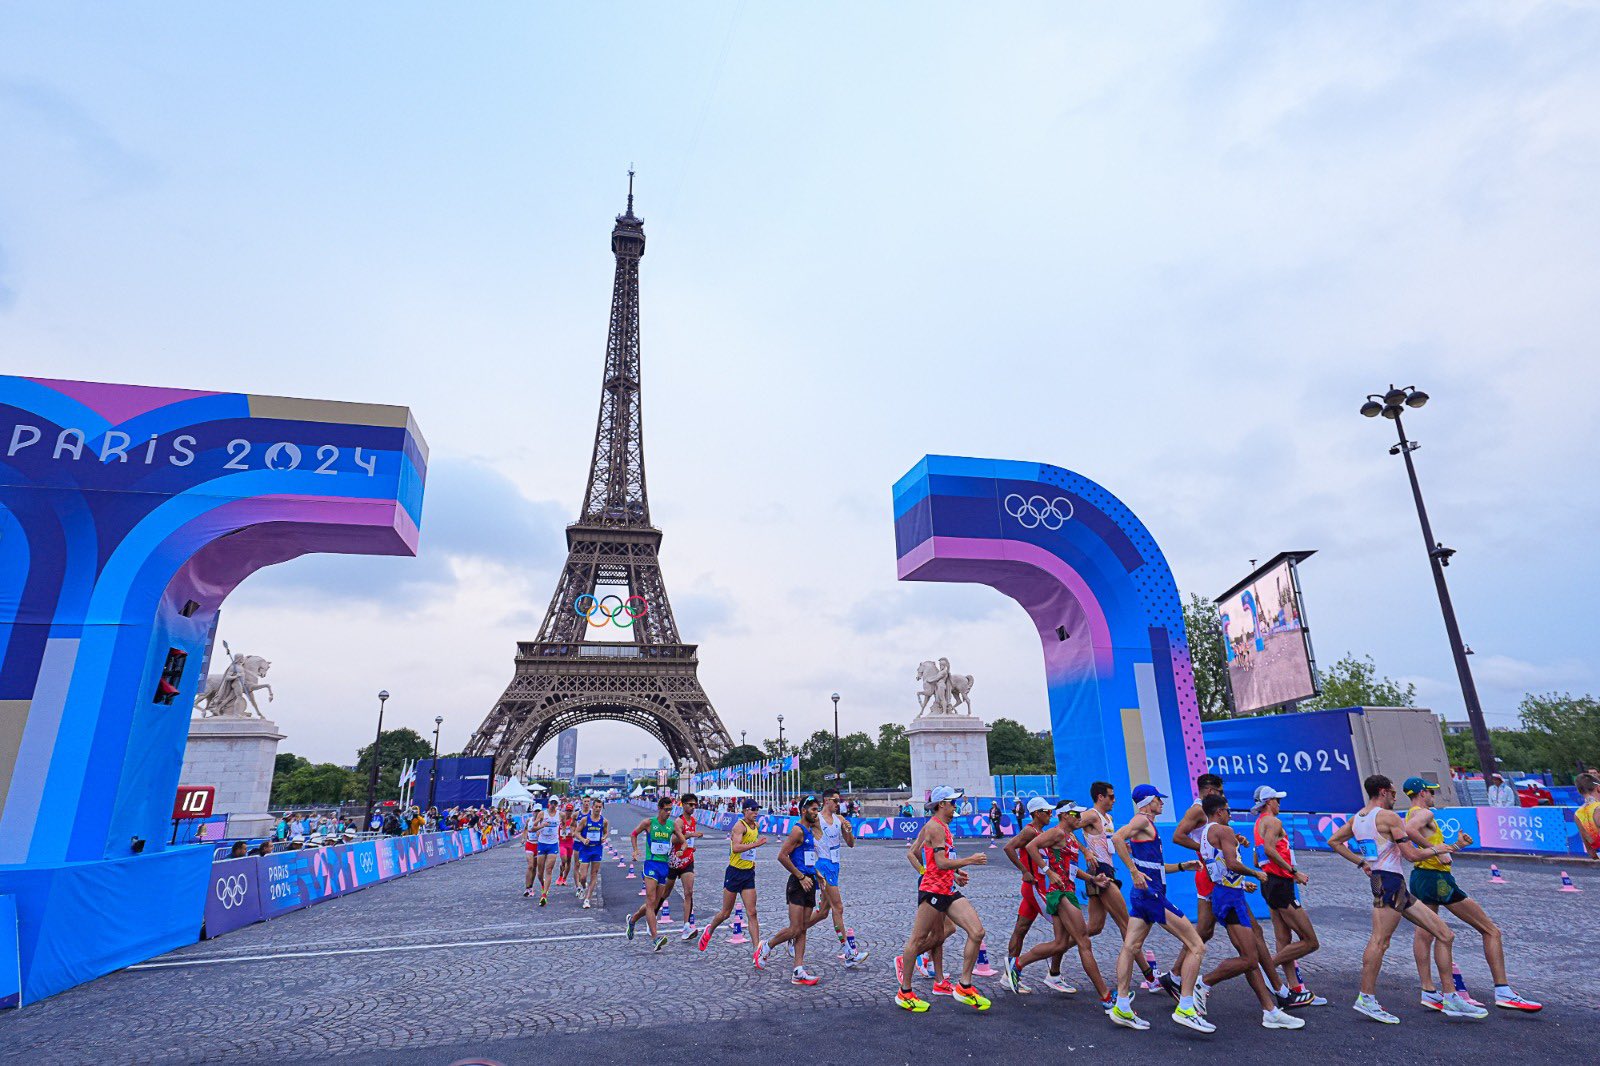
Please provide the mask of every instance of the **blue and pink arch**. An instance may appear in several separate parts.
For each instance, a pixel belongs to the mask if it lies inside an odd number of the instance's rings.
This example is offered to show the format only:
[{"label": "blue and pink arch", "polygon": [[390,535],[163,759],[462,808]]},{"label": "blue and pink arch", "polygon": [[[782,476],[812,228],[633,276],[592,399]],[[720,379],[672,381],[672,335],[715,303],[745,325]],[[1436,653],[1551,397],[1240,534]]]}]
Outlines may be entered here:
[{"label": "blue and pink arch", "polygon": [[1131,785],[1149,781],[1172,798],[1162,819],[1173,819],[1192,799],[1194,778],[1205,770],[1204,747],[1180,599],[1171,573],[1155,541],[1137,517],[1107,490],[1077,473],[1038,463],[928,455],[894,485],[894,506],[898,575],[901,580],[968,582],[989,585],[1018,602],[1033,619],[1043,650],[1058,780],[1063,793],[1087,804],[1089,783],[1102,779],[1117,786],[1119,823],[1131,813]]},{"label": "blue and pink arch", "polygon": [[210,847],[165,848],[191,715],[211,632],[223,599],[256,569],[312,552],[412,555],[417,551],[427,448],[405,408],[226,393],[0,376],[0,894],[14,897],[19,916],[24,1001],[38,997],[194,939],[200,926]]}]

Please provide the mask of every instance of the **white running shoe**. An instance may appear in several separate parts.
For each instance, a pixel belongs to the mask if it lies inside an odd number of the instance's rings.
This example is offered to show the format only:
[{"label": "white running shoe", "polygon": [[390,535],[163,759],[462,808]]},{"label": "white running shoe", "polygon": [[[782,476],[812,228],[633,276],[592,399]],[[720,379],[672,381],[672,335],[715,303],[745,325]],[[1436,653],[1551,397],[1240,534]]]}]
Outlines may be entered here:
[{"label": "white running shoe", "polygon": [[1375,997],[1365,994],[1359,994],[1353,1006],[1354,1010],[1380,1023],[1394,1025],[1400,1024],[1400,1019],[1386,1011]]},{"label": "white running shoe", "polygon": [[584,899],[582,905],[583,909],[591,909],[591,901],[588,899]]},{"label": "white running shoe", "polygon": [[1280,1008],[1275,1008],[1270,1011],[1263,1012],[1262,1024],[1264,1028],[1273,1029],[1299,1029],[1304,1027],[1304,1020],[1290,1015]]},{"label": "white running shoe", "polygon": [[1124,1012],[1114,1006],[1107,1013],[1108,1018],[1116,1025],[1136,1030],[1149,1030],[1150,1023],[1132,1011]]},{"label": "white running shoe", "polygon": [[1043,980],[1044,985],[1060,993],[1067,994],[1074,994],[1078,991],[1076,987],[1067,982],[1060,974],[1048,974]]},{"label": "white running shoe", "polygon": [[1476,1019],[1482,1019],[1488,1016],[1487,1009],[1467,1002],[1459,993],[1453,992],[1444,997],[1442,1003],[1442,1012],[1449,1017],[1462,1017]]},{"label": "white running shoe", "polygon": [[768,942],[763,941],[757,950],[755,964],[755,968],[764,968],[770,956],[772,949]]},{"label": "white running shoe", "polygon": [[1201,985],[1197,980],[1193,990],[1193,996],[1196,1009],[1199,1014],[1203,1016],[1208,1013],[1208,998],[1210,989],[1206,986]]},{"label": "white running shoe", "polygon": [[686,923],[680,936],[680,940],[688,941],[698,934],[698,930],[696,926]]},{"label": "white running shoe", "polygon": [[1186,1010],[1180,1006],[1175,1008],[1171,1016],[1175,1022],[1200,1033],[1213,1033],[1217,1027],[1200,1015],[1196,1009]]}]

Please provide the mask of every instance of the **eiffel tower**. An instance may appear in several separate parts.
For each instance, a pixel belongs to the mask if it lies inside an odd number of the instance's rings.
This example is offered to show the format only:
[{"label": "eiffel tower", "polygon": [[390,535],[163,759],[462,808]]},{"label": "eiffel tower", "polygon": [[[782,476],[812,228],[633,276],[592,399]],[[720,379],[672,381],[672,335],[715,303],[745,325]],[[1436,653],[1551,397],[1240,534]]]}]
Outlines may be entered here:
[{"label": "eiffel tower", "polygon": [[[580,518],[567,527],[568,558],[535,641],[518,643],[513,679],[464,750],[467,755],[494,755],[496,773],[508,773],[516,762],[529,759],[565,728],[604,718],[632,723],[662,742],[675,765],[707,770],[732,748],[732,740],[697,678],[697,647],[681,641],[658,563],[662,532],[650,522],[644,465],[640,382],[639,263],[644,251],[643,220],[633,214],[633,173],[630,169],[627,213],[617,216],[611,238],[615,275],[600,408],[587,487]],[[628,634],[625,640],[595,639],[609,626]]]}]

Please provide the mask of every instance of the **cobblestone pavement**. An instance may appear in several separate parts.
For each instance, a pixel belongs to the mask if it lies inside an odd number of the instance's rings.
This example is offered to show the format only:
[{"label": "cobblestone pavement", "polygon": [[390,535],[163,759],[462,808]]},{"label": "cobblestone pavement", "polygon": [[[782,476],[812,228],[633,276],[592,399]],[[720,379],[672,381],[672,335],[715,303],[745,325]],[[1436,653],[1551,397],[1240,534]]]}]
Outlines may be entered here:
[{"label": "cobblestone pavement", "polygon": [[[726,945],[727,926],[705,956],[676,938],[658,955],[643,938],[623,940],[620,926],[641,885],[611,863],[603,867],[604,908],[583,912],[570,890],[558,890],[542,910],[521,896],[523,856],[506,846],[183,949],[0,1017],[0,1060],[35,1063],[215,1062],[451,1063],[477,1054],[507,1064],[577,1056],[601,1061],[714,1062],[729,1058],[784,1061],[900,1062],[936,1047],[943,1058],[1088,1050],[1111,1063],[1199,1053],[1222,1040],[1234,1055],[1365,1056],[1402,1064],[1471,1054],[1552,1058],[1591,1051],[1596,1012],[1585,976],[1600,944],[1591,919],[1600,870],[1571,869],[1584,894],[1560,894],[1558,866],[1502,861],[1509,886],[1490,887],[1485,863],[1462,861],[1458,877],[1506,931],[1512,980],[1520,992],[1547,1004],[1538,1017],[1495,1011],[1485,1022],[1451,1021],[1417,1007],[1409,937],[1402,928],[1387,960],[1379,995],[1405,1024],[1379,1027],[1350,1011],[1370,914],[1363,878],[1331,856],[1306,855],[1310,907],[1324,947],[1303,966],[1307,979],[1332,1002],[1305,1012],[1307,1027],[1294,1033],[1264,1031],[1246,985],[1232,981],[1212,997],[1216,1036],[1197,1038],[1167,1021],[1162,997],[1138,997],[1153,1030],[1138,1034],[1112,1028],[1097,1009],[1071,954],[1065,969],[1086,991],[1066,998],[1041,987],[1021,998],[986,980],[994,1008],[980,1015],[938,996],[930,1013],[915,1017],[893,1009],[891,960],[908,929],[913,877],[898,845],[874,842],[846,854],[847,919],[874,952],[861,970],[843,970],[825,925],[807,960],[823,979],[816,988],[793,988],[782,952],[764,973],[752,969],[747,951]],[[967,892],[979,904],[997,957],[1014,921],[1017,878],[996,849],[993,868],[976,870]],[[719,904],[724,851],[715,835],[703,844],[697,911],[703,921]],[[783,880],[768,849],[759,873],[761,927],[769,934],[784,923]],[[1478,999],[1492,998],[1477,935],[1463,928],[1456,959]],[[618,806],[611,811],[621,850],[639,813]],[[1097,940],[1097,958],[1110,975],[1117,948],[1113,932]],[[1173,948],[1157,932],[1150,942],[1165,959]]]}]

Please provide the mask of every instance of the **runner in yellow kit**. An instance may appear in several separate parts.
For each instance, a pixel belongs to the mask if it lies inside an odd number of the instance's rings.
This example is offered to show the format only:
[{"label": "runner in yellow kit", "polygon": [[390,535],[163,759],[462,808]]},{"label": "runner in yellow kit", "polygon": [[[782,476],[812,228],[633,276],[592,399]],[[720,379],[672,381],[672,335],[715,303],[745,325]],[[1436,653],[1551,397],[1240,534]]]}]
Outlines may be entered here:
[{"label": "runner in yellow kit", "polygon": [[1574,814],[1580,834],[1580,838],[1590,859],[1600,858],[1600,827],[1597,823],[1597,817],[1600,813],[1600,779],[1589,773],[1582,773],[1575,779],[1582,803]]}]

